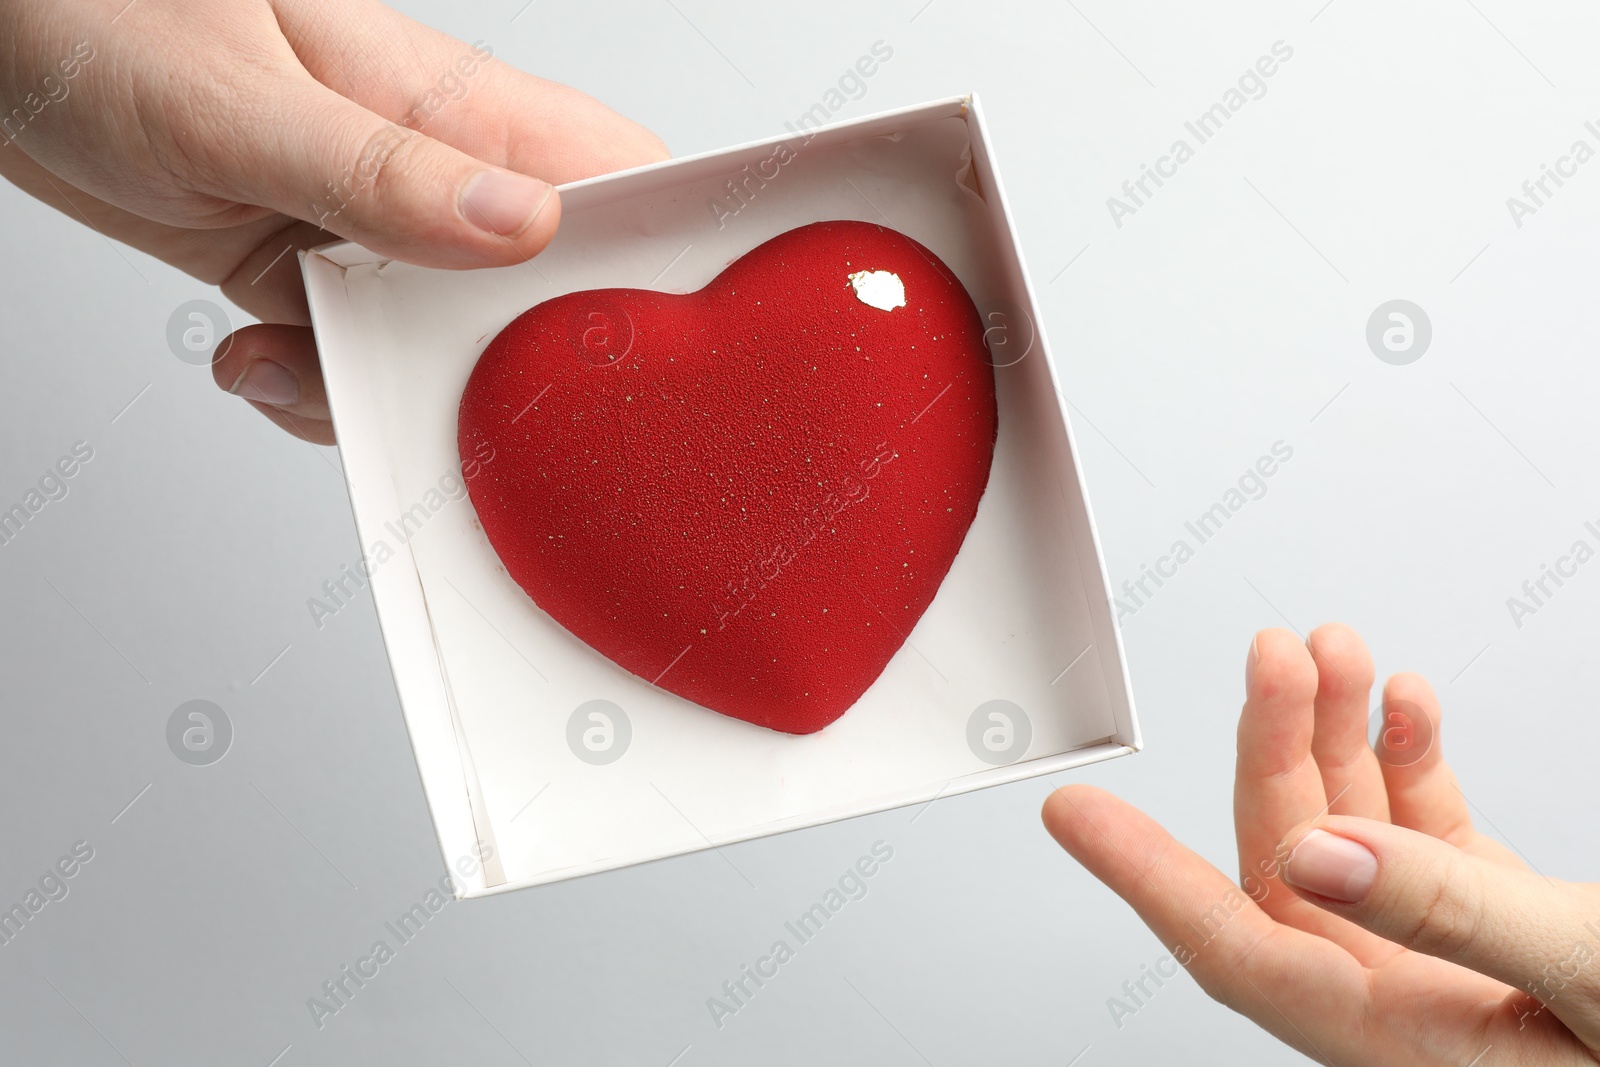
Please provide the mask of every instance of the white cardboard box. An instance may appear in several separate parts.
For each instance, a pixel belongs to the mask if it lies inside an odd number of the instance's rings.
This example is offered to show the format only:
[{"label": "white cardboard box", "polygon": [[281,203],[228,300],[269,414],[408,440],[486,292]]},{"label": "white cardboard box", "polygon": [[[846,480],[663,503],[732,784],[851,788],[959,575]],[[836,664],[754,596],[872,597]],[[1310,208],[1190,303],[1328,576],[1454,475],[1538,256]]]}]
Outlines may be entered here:
[{"label": "white cardboard box", "polygon": [[[347,241],[302,254],[302,265],[367,576],[434,824],[447,864],[481,849],[489,859],[458,883],[463,898],[555,881],[1050,773],[1139,750],[1141,742],[1105,573],[1072,437],[976,97],[946,99],[561,186],[562,228],[548,250],[526,265],[468,272],[436,271],[385,260]],[[525,308],[570,291],[614,286],[692,292],[762,241],[807,222],[844,218],[884,223],[931,247],[963,281],[985,319],[996,376],[1000,426],[990,481],[964,545],[928,610],[878,680],[842,718],[813,736],[784,735],[711,713],[622,670],[553,622],[506,576],[465,495],[456,443],[456,410],[467,376],[489,339]]]}]

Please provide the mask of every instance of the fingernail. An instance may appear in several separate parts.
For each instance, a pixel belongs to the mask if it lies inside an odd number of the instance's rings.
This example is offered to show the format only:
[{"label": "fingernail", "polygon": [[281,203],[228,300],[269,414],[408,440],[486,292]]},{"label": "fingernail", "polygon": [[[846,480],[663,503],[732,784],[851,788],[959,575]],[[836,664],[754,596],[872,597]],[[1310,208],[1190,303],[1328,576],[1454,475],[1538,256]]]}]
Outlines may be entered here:
[{"label": "fingernail", "polygon": [[1253,680],[1258,659],[1257,644],[1257,639],[1253,637],[1247,658],[1245,673],[1247,695],[1253,684]]},{"label": "fingernail", "polygon": [[282,365],[269,359],[259,358],[249,363],[235,382],[230,392],[245,399],[277,406],[293,405],[299,398],[300,391],[298,381],[292,373]]},{"label": "fingernail", "polygon": [[460,199],[460,210],[463,217],[480,229],[503,236],[514,236],[526,229],[543,208],[553,192],[552,185],[537,179],[508,171],[484,170],[473,176],[463,188]]},{"label": "fingernail", "polygon": [[1300,841],[1291,853],[1282,875],[1284,881],[1293,886],[1332,900],[1345,903],[1356,903],[1364,899],[1374,883],[1377,871],[1377,859],[1373,853],[1357,842],[1319,829],[1311,829]]}]

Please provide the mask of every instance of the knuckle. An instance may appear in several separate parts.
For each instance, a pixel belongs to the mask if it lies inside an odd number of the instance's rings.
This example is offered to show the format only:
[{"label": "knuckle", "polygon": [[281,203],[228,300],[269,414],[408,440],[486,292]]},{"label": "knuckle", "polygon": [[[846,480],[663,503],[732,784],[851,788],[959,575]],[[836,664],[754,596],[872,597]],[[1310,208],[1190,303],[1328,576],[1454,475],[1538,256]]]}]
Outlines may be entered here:
[{"label": "knuckle", "polygon": [[1403,947],[1429,955],[1445,958],[1456,958],[1475,945],[1483,928],[1484,914],[1481,895],[1476,893],[1460,878],[1437,872],[1434,888],[1416,920],[1398,941]]},{"label": "knuckle", "polygon": [[1273,934],[1269,929],[1245,941],[1231,935],[1219,944],[1209,942],[1201,945],[1184,965],[1204,992],[1214,1001],[1236,1012],[1248,1015],[1257,993],[1250,976],[1256,965],[1254,958],[1257,952]]},{"label": "knuckle", "polygon": [[358,209],[363,200],[371,201],[372,211],[360,213],[366,215],[395,208],[402,197],[400,176],[411,171],[413,164],[421,162],[425,138],[415,131],[392,123],[385,123],[366,135],[338,174],[329,176],[319,208],[324,213],[319,223],[331,216]]},{"label": "knuckle", "polygon": [[184,72],[183,77],[140,83],[127,102],[141,135],[141,146],[153,163],[181,188],[217,195],[236,186],[238,173],[253,162],[246,138],[239,132],[263,120],[270,110],[261,100],[282,92],[283,73],[244,56],[234,64],[209,63]]},{"label": "knuckle", "polygon": [[1234,960],[1213,968],[1205,968],[1192,972],[1198,984],[1210,999],[1233,1012],[1248,1015],[1252,1000],[1246,994],[1252,992],[1244,980],[1247,973],[1242,961]]}]

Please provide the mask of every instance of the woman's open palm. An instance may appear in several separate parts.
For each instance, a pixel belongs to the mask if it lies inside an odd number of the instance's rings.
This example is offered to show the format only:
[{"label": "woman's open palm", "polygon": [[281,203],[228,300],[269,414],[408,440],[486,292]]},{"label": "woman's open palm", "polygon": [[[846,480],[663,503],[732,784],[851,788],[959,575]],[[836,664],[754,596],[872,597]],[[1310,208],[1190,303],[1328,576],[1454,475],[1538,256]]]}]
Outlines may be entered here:
[{"label": "woman's open palm", "polygon": [[1597,887],[1551,881],[1473,828],[1467,804],[1440,752],[1438,700],[1425,679],[1407,673],[1390,678],[1384,690],[1385,731],[1375,751],[1366,741],[1373,662],[1358,634],[1329,624],[1304,641],[1287,630],[1262,631],[1252,646],[1238,740],[1234,813],[1242,878],[1238,886],[1140,812],[1098,788],[1071,785],[1052,794],[1042,812],[1048,831],[1085,867],[1125,899],[1211,996],[1308,1055],[1326,1064],[1399,1067],[1594,1064],[1600,1043],[1600,892]]}]

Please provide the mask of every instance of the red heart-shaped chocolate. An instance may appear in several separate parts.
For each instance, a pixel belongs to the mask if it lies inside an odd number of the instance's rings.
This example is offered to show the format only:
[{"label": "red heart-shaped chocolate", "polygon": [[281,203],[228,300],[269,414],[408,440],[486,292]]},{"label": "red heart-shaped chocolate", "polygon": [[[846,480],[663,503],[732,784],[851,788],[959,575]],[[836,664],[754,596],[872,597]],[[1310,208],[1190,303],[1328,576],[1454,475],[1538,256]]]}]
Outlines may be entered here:
[{"label": "red heart-shaped chocolate", "polygon": [[518,316],[489,344],[469,378],[460,406],[459,443],[474,507],[510,576],[557,622],[624,669],[713,711],[787,733],[813,733],[842,715],[880,674],[931,602],[966,536],[989,476],[997,425],[993,374],[974,302],[948,268],[915,240],[878,225],[836,220],[793,229],[751,250],[698,292],[676,295],[636,289],[585,290],[550,300]]}]

